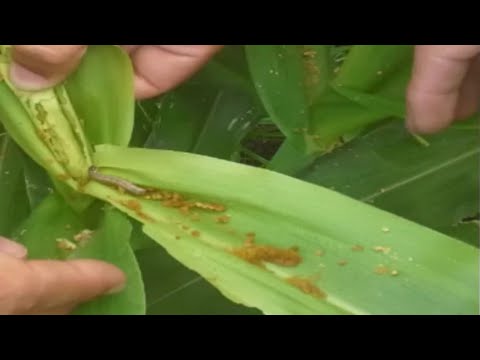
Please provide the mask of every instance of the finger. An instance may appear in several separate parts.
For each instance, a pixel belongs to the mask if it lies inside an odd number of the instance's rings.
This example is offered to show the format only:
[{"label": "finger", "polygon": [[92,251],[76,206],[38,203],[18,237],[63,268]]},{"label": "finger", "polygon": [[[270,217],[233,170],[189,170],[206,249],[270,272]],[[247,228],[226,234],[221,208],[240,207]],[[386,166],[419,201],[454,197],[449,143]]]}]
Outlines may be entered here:
[{"label": "finger", "polygon": [[13,313],[23,314],[28,313],[36,313],[51,309],[73,307],[102,295],[118,291],[124,286],[125,276],[119,269],[109,264],[93,260],[52,261],[39,260],[23,262],[23,268],[15,272],[17,286],[12,297]]},{"label": "finger", "polygon": [[27,254],[27,250],[23,245],[2,237],[0,237],[0,252],[14,257],[17,258],[22,259],[26,258]]},{"label": "finger", "polygon": [[480,105],[480,56],[477,56],[471,66],[465,78],[465,80],[460,91],[460,94],[456,110],[456,118],[460,119],[464,119],[469,117],[479,111]]},{"label": "finger", "polygon": [[461,88],[471,61],[480,51],[480,46],[450,46],[417,46],[415,50],[415,58],[412,76],[407,92],[407,125],[412,132],[429,133],[438,131],[446,127],[454,119]]},{"label": "finger", "polygon": [[131,53],[132,52],[140,46],[141,45],[122,45],[121,47],[125,49],[127,53]]},{"label": "finger", "polygon": [[76,68],[80,61],[86,50],[86,45],[17,45],[13,47],[13,62],[10,72],[12,82],[18,87],[25,90],[38,90],[56,85],[62,81]]},{"label": "finger", "polygon": [[221,46],[217,45],[152,45],[148,46],[142,46],[134,50],[131,55],[135,70],[136,75],[135,82],[135,91],[137,99],[143,99],[159,95],[171,89],[191,76],[203,66],[216,52],[220,50]]},{"label": "finger", "polygon": [[27,313],[24,315],[66,315],[71,314],[74,309],[74,305],[67,305],[69,306],[65,306],[51,309],[47,309],[39,311]]}]

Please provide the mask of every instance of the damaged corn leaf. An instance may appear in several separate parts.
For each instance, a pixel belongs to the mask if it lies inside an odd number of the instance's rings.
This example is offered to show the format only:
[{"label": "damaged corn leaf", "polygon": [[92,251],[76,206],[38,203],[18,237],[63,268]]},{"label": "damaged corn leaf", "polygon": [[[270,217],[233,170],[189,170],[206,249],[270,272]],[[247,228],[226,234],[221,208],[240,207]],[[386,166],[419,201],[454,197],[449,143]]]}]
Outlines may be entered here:
[{"label": "damaged corn leaf", "polygon": [[[268,314],[478,314],[478,249],[452,238],[327,189],[269,171],[193,154],[168,151],[99,146],[96,150],[95,163],[106,174],[110,174],[111,187],[94,180],[85,187],[86,193],[105,200],[145,224],[144,231],[186,266],[199,273],[231,300],[258,309]],[[139,184],[147,192],[129,193],[129,183]],[[160,175],[154,165],[160,163],[162,170]],[[119,178],[127,179],[128,183],[122,183]]]},{"label": "damaged corn leaf", "polygon": [[[258,309],[267,314],[478,314],[478,250],[465,243],[327,189],[273,172],[195,154],[163,150],[137,149],[111,145],[99,145],[93,153],[92,145],[108,138],[101,136],[91,143],[89,137],[104,130],[84,132],[84,124],[97,119],[95,111],[86,111],[92,119],[84,119],[76,112],[64,87],[33,93],[18,92],[8,81],[9,47],[2,47],[0,55],[0,115],[5,128],[25,151],[50,173],[54,180],[78,192],[107,202],[144,225],[144,232],[186,266],[198,273],[234,302]],[[51,228],[58,230],[59,221],[70,216],[65,203],[57,196],[54,200],[42,202],[28,221],[36,231],[19,232],[19,240],[27,245],[34,257],[45,257],[58,250],[67,251],[62,258],[87,256],[107,260],[133,274],[134,293],[118,297],[111,305],[90,303],[82,313],[142,313],[138,267],[124,238],[132,232],[125,218],[116,213],[99,225],[95,220],[104,218],[91,208],[78,219],[81,223],[93,221],[89,229],[104,229],[97,233],[98,239],[73,256],[79,245],[66,236],[49,234]],[[303,105],[312,106],[328,99],[328,92],[303,91],[306,84],[293,82],[304,70],[298,68],[298,54],[292,57],[293,68],[283,67],[283,60],[276,64],[283,68],[281,76],[294,91],[284,101],[294,105],[284,114],[276,108],[276,114],[285,115],[282,131],[297,134],[298,145],[306,147],[306,154],[318,150],[317,139],[325,146],[325,138],[316,139],[309,119],[302,115]],[[319,113],[330,121],[331,129],[325,132],[330,139],[367,122],[341,122],[323,107]],[[352,104],[358,108],[366,108],[339,93],[329,92],[335,95],[339,105]],[[369,121],[374,121],[386,111],[366,109]],[[292,127],[303,124],[306,118],[307,134]],[[345,115],[357,118],[358,112],[351,107]],[[82,82],[90,75],[90,71],[84,71]],[[283,91],[270,84],[269,91]],[[277,97],[274,105],[284,109]],[[282,48],[280,53],[285,55],[291,50]],[[113,101],[107,100],[108,107],[116,106]],[[97,170],[87,171],[93,163]],[[125,71],[126,67],[119,66],[118,71]]]},{"label": "damaged corn leaf", "polygon": [[30,259],[65,259],[69,251],[77,247],[73,236],[88,227],[86,221],[71,210],[62,198],[55,193],[48,196],[31,212],[29,217],[19,226],[18,226],[13,234],[14,239],[22,244],[27,248]]},{"label": "damaged corn leaf", "polygon": [[133,251],[129,243],[132,231],[132,226],[126,217],[121,213],[112,209],[106,208],[102,222],[93,235],[88,232],[84,232],[82,238],[82,232],[77,235],[77,242],[85,241],[85,245],[77,247],[69,256],[68,259],[86,258],[90,258],[108,262],[116,265],[125,273],[126,279],[126,287],[121,293],[113,295],[105,296],[82,305],[73,312],[77,315],[89,314],[142,315],[146,313],[146,305],[144,287],[140,269]]},{"label": "damaged corn leaf", "polygon": [[44,199],[31,214],[29,218],[16,229],[13,235],[16,240],[26,246],[31,259],[59,259],[63,260],[84,258],[101,260],[114,264],[124,272],[127,278],[127,286],[123,291],[115,295],[105,296],[85,304],[75,310],[74,314],[144,314],[146,305],[143,283],[137,261],[129,243],[131,232],[131,226],[128,220],[124,215],[109,207],[102,209],[98,207],[90,209],[89,213],[82,216],[72,210],[58,194],[52,194]]},{"label": "damaged corn leaf", "polygon": [[332,150],[358,134],[367,126],[384,120],[391,117],[401,117],[404,113],[404,100],[403,95],[411,66],[412,46],[352,46],[342,64],[337,66],[330,58],[329,50],[330,46],[284,46],[248,46],[247,51],[252,76],[266,109],[272,119],[287,137],[287,139],[269,165],[270,169],[290,175],[309,165],[316,157]]},{"label": "damaged corn leaf", "polygon": [[19,90],[9,81],[9,67],[11,60],[11,46],[0,46],[0,117],[6,130],[19,145],[33,160],[47,171],[56,189],[75,210],[84,211],[93,200],[81,194],[81,188],[88,179],[88,170],[91,165],[92,145],[99,143],[109,143],[127,146],[132,132],[134,107],[133,86],[133,73],[128,56],[121,48],[113,46],[94,46],[90,47],[77,70],[67,81],[52,88],[33,92]]},{"label": "damaged corn leaf", "polygon": [[31,92],[17,89],[11,82],[9,78],[9,68],[11,60],[11,47],[3,45],[0,49],[0,119],[9,136],[39,165],[45,169],[51,178],[57,189],[71,206],[78,211],[84,210],[91,203],[91,199],[86,198],[76,191],[88,180],[88,168],[92,165],[91,156],[92,148],[85,135],[81,121],[78,117],[63,85],[41,91]]}]

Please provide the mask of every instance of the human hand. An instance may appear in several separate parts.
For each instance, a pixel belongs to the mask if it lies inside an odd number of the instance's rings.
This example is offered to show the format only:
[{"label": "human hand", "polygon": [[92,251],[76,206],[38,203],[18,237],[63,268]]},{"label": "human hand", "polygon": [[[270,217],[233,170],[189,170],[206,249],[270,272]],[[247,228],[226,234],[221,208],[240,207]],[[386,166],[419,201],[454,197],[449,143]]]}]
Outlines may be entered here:
[{"label": "human hand", "polygon": [[[475,45],[416,46],[414,67],[407,93],[407,125],[412,132],[421,133],[432,133],[444,129],[456,119],[464,118],[474,114],[479,109],[480,100],[480,61],[480,45]],[[135,70],[135,93],[137,98],[142,99],[155,96],[171,89],[192,75],[222,47],[217,45],[188,46],[178,45],[155,45],[149,46],[127,45],[125,47],[132,58]],[[61,81],[78,65],[87,46],[70,45],[66,46],[38,45],[33,46],[14,46],[14,60],[23,67],[12,66],[12,80],[20,87],[27,89],[36,89],[53,85]],[[44,76],[39,76],[24,70],[26,68]]]},{"label": "human hand", "polygon": [[[222,46],[216,45],[128,45],[124,46],[131,57],[135,73],[135,94],[137,99],[144,99],[159,95],[171,89],[191,76],[203,66]],[[72,72],[76,69],[86,51],[86,45],[14,45],[13,50],[14,63],[11,69],[11,79],[17,87],[27,90],[38,90],[55,85],[62,81]]]},{"label": "human hand", "polygon": [[123,287],[125,280],[124,274],[120,270],[109,264],[93,260],[54,261],[50,260],[26,260],[27,250],[20,244],[0,237],[0,315],[53,314],[69,314],[77,305],[108,293],[114,293]]},{"label": "human hand", "polygon": [[480,45],[437,45],[429,46],[416,46],[413,72],[407,93],[407,126],[414,133],[433,133],[442,130],[458,119],[469,117],[479,110],[480,102]]}]

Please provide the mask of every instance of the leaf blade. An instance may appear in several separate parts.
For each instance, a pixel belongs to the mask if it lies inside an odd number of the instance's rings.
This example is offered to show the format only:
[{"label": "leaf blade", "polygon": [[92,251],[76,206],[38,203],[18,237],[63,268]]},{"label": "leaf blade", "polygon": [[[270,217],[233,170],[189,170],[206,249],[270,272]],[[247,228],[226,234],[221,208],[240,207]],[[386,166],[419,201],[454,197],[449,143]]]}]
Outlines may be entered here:
[{"label": "leaf blade", "polygon": [[[143,219],[146,231],[178,258],[212,281],[231,299],[249,306],[259,306],[265,313],[309,313],[313,312],[381,313],[403,314],[408,313],[477,313],[478,307],[478,249],[427,228],[327,189],[269,171],[202,156],[169,151],[154,151],[142,149],[124,149],[108,146],[98,146],[95,161],[111,173],[137,183],[178,192],[183,195],[226,205],[231,220],[226,227],[215,223],[215,215],[200,213],[197,222],[175,209],[164,206],[159,202],[133,198],[150,220]],[[231,250],[243,246],[247,232],[254,232],[260,245],[286,249],[298,245],[303,262],[293,268],[268,264],[266,272],[251,264],[246,264],[235,257]],[[325,300],[314,299],[293,286],[287,287],[285,281],[294,277],[307,278],[328,295]],[[128,212],[128,207],[120,205],[129,196],[91,184],[85,190],[108,199],[122,210]],[[391,247],[391,254],[371,250],[378,246]],[[383,264],[388,267],[388,273],[377,274],[377,267]],[[365,250],[359,254],[351,250],[356,245],[362,245]],[[327,254],[320,258],[314,253],[323,247]],[[153,165],[160,162],[165,166],[159,174]],[[248,292],[248,284],[255,286],[257,291]],[[271,289],[266,283],[277,284],[279,289]],[[179,224],[188,225],[189,231],[183,231]],[[346,261],[348,265],[341,267],[340,261]],[[365,289],[380,289],[366,293]],[[135,210],[128,213],[135,217]]]},{"label": "leaf blade", "polygon": [[122,49],[116,46],[110,46],[90,45],[79,66],[74,73],[69,76],[65,83],[65,87],[78,115],[84,122],[85,131],[89,140],[93,144],[100,144],[107,143],[117,145],[128,145],[133,131],[135,106],[132,65],[128,56]]},{"label": "leaf blade", "polygon": [[[372,203],[376,206],[437,230],[455,226],[465,217],[477,213],[479,191],[478,165],[479,151],[477,131],[458,129],[453,127],[443,133],[427,137],[430,146],[427,147],[417,142],[404,128],[403,124],[393,120],[362,136],[341,148],[319,159],[311,166],[295,175],[309,182],[331,188],[360,200]],[[352,179],[351,173],[356,174],[356,179]]]},{"label": "leaf blade", "polygon": [[146,311],[144,289],[142,277],[135,255],[129,243],[132,229],[128,220],[120,213],[116,211],[106,210],[105,217],[101,225],[95,234],[89,241],[87,245],[79,248],[68,257],[71,259],[92,258],[114,264],[120,268],[125,274],[127,279],[127,284],[125,289],[121,293],[109,296],[105,296],[82,305],[75,310],[74,314],[80,315],[97,314],[132,315],[144,315]]}]

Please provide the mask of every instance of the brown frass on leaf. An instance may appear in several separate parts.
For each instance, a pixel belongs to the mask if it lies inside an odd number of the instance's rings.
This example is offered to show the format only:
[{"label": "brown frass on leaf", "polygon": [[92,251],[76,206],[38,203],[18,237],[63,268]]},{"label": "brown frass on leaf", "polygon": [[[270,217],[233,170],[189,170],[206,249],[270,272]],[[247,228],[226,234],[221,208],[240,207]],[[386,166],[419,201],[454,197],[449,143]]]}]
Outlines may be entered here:
[{"label": "brown frass on leaf", "polygon": [[297,266],[303,260],[297,250],[292,248],[286,249],[277,248],[269,245],[256,245],[254,242],[254,237],[248,236],[244,246],[232,249],[232,253],[236,256],[250,263],[257,265],[262,266],[264,262],[275,264],[277,265],[290,267]]},{"label": "brown frass on leaf", "polygon": [[327,297],[326,293],[323,291],[310,280],[308,279],[297,277],[291,277],[286,279],[286,282],[294,286],[300,290],[304,293],[312,296],[316,298],[323,299]]}]

